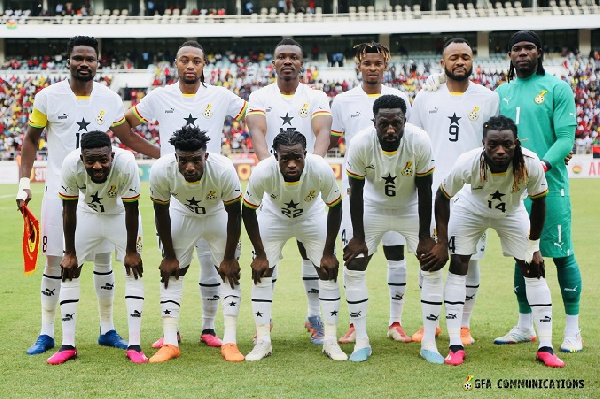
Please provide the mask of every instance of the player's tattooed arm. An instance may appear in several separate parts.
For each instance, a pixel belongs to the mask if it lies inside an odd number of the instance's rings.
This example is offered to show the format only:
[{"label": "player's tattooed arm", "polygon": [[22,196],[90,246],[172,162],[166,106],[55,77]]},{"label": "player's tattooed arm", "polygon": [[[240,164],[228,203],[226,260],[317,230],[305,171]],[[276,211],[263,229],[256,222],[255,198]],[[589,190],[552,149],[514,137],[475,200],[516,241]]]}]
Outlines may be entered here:
[{"label": "player's tattooed arm", "polygon": [[156,230],[162,245],[163,258],[159,266],[159,268],[161,275],[161,280],[164,284],[165,288],[167,288],[169,279],[172,274],[177,280],[179,277],[179,263],[176,257],[173,245],[171,231],[171,220],[169,210],[169,204],[160,204],[155,202],[154,205]]},{"label": "player's tattooed arm", "polygon": [[441,269],[448,260],[448,225],[450,214],[450,201],[439,188],[436,193],[435,210],[436,222],[437,242],[428,253],[423,254],[420,258],[420,265],[422,270],[427,271],[435,271]]},{"label": "player's tattooed arm", "polygon": [[239,263],[235,256],[235,252],[238,244],[241,233],[241,206],[239,201],[234,202],[234,203],[226,205],[225,209],[228,215],[227,230],[227,235],[224,258],[219,267],[218,272],[224,283],[229,283],[232,289],[235,285],[239,285],[240,275],[240,268]]},{"label": "player's tattooed arm", "polygon": [[126,254],[124,260],[124,266],[128,277],[132,272],[135,279],[141,278],[143,273],[143,266],[141,257],[137,250],[137,241],[139,226],[139,205],[138,201],[133,201],[129,202],[124,202],[125,214],[125,220],[127,236]]},{"label": "player's tattooed arm", "polygon": [[63,200],[63,210],[62,214],[63,218],[63,231],[65,243],[65,250],[60,264],[62,272],[62,281],[70,280],[79,277],[79,272],[80,270],[76,253],[75,244],[75,235],[77,224],[77,215],[76,213],[78,200]]},{"label": "player's tattooed arm", "polygon": [[320,265],[319,275],[321,279],[337,281],[337,279],[339,268],[339,262],[335,254],[335,241],[340,228],[342,216],[342,206],[341,201],[329,208],[327,219],[327,235],[323,254]]},{"label": "player's tattooed arm", "polygon": [[242,210],[242,218],[248,235],[254,249],[254,258],[251,263],[252,274],[252,278],[255,284],[260,283],[262,277],[266,277],[270,272],[269,263],[267,259],[259,229],[256,210],[243,205]]},{"label": "player's tattooed arm", "polygon": [[266,141],[267,128],[267,124],[265,116],[261,115],[247,115],[246,120],[251,138],[254,151],[259,161],[267,158],[271,155]]},{"label": "player's tattooed arm", "polygon": [[350,177],[349,179],[350,191],[350,213],[353,230],[353,236],[348,244],[343,251],[343,259],[346,265],[355,258],[362,256],[366,258],[368,255],[368,249],[365,241],[364,222],[363,218],[364,210],[364,201],[363,196],[365,181],[364,179],[358,179]]}]

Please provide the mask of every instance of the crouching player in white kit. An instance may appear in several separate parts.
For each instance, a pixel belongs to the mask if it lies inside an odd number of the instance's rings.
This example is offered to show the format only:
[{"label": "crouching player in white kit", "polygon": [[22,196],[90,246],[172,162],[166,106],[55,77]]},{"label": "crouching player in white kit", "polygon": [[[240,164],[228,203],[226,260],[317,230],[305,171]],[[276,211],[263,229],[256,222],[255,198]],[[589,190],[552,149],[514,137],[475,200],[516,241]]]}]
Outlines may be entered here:
[{"label": "crouching player in white kit", "polygon": [[[80,290],[79,276],[84,262],[94,260],[95,252],[105,240],[111,242],[116,247],[116,259],[123,262],[125,271],[125,299],[128,316],[129,332],[129,345],[126,350],[126,355],[133,363],[144,363],[148,361],[140,346],[140,331],[144,300],[144,290],[142,282],[141,235],[139,220],[138,200],[140,195],[140,183],[138,167],[133,154],[121,149],[111,147],[111,140],[104,131],[92,131],[81,136],[81,149],[71,152],[64,160],[61,173],[62,179],[59,194],[63,201],[63,219],[65,246],[64,256],[61,262],[62,278],[60,297],[63,336],[61,349],[46,361],[50,364],[59,364],[77,357],[77,351],[75,345],[75,331]],[[86,197],[78,202],[80,190]]]},{"label": "crouching player in white kit", "polygon": [[[387,231],[396,231],[406,238],[408,251],[417,254],[427,253],[435,243],[430,235],[432,199],[431,186],[434,164],[432,147],[427,133],[413,125],[405,123],[406,104],[403,99],[394,95],[383,95],[375,101],[373,107],[374,127],[361,131],[352,139],[347,156],[346,166],[350,185],[350,213],[354,235],[344,249],[346,295],[351,321],[355,325],[356,341],[354,350],[350,357],[351,361],[365,361],[372,353],[367,334],[366,319],[368,296],[366,281],[366,268],[382,237]],[[435,331],[442,299],[442,275],[440,271],[432,273],[422,271],[423,279],[421,297],[424,325],[424,338],[421,343],[427,353],[435,351]]]},{"label": "crouching player in white kit", "polygon": [[169,141],[175,148],[175,152],[161,157],[152,167],[150,173],[150,184],[151,198],[154,202],[156,228],[163,251],[163,259],[159,267],[161,274],[161,311],[163,318],[164,345],[150,359],[151,363],[168,361],[180,355],[177,336],[180,303],[183,291],[183,280],[192,259],[195,244],[202,237],[208,242],[214,265],[219,265],[218,272],[224,283],[220,285],[225,327],[221,352],[227,361],[238,362],[244,359],[236,345],[236,328],[241,296],[239,263],[234,256],[240,236],[241,226],[241,188],[239,179],[231,161],[222,155],[206,152],[208,138],[205,132],[194,126],[188,125],[176,131]]},{"label": "crouching player in white kit", "polygon": [[[337,322],[340,305],[340,290],[337,280],[339,263],[334,254],[336,237],[341,223],[341,195],[331,167],[322,157],[306,153],[306,136],[295,130],[287,130],[274,137],[273,148],[274,155],[259,162],[250,178],[245,196],[242,214],[245,226],[254,248],[255,257],[251,264],[254,283],[252,289],[252,308],[256,325],[257,339],[255,347],[245,358],[249,361],[261,360],[272,353],[270,326],[273,293],[272,278],[275,267],[281,258],[281,251],[286,242],[293,237],[303,243],[307,254],[319,276],[319,298],[324,320],[324,335],[322,352],[334,360],[347,360],[347,356],[337,344]],[[325,217],[325,204],[330,208]]]},{"label": "crouching player in white kit", "polygon": [[[432,250],[421,259],[423,268],[430,270],[439,270],[448,259],[448,248],[451,254],[451,261],[445,287],[446,320],[450,342],[450,351],[445,360],[446,364],[457,365],[462,364],[465,357],[465,351],[460,339],[460,328],[465,297],[465,280],[471,255],[476,252],[476,243],[487,228],[495,229],[499,235],[503,252],[507,256],[513,256],[525,278],[527,299],[534,313],[539,341],[537,359],[549,367],[564,367],[564,362],[554,355],[552,343],[552,309],[551,294],[545,279],[544,261],[539,250],[539,242],[545,219],[545,196],[548,191],[543,168],[537,156],[521,146],[517,136],[517,128],[512,120],[504,116],[493,117],[483,125],[483,150],[475,149],[461,155],[447,177],[442,182],[437,192],[435,205],[438,242]],[[532,201],[532,206],[529,218],[521,196],[526,190]],[[456,196],[450,214],[450,199],[460,191],[465,184],[471,184],[471,189],[462,191]]]}]

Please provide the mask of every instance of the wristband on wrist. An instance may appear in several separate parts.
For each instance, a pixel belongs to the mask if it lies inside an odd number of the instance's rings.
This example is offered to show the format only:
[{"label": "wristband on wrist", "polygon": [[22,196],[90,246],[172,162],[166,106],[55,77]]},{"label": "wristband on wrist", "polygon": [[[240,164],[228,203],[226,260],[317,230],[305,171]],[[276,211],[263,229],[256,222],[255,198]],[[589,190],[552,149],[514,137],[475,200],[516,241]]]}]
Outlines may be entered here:
[{"label": "wristband on wrist", "polygon": [[22,177],[19,182],[19,190],[26,190],[24,189],[30,190],[30,178],[26,177]]},{"label": "wristband on wrist", "polygon": [[552,168],[551,164],[547,161],[545,160],[541,160],[541,163],[544,170],[544,172],[546,172]]}]

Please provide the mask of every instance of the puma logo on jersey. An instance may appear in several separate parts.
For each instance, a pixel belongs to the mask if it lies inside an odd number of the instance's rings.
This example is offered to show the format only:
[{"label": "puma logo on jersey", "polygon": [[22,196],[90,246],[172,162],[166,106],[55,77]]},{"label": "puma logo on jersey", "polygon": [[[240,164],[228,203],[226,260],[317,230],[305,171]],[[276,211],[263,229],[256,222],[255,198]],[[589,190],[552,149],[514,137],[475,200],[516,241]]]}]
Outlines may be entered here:
[{"label": "puma logo on jersey", "polygon": [[172,114],[174,113],[174,109],[172,106],[170,109],[166,109],[165,112],[165,114]]},{"label": "puma logo on jersey", "polygon": [[436,107],[433,109],[428,111],[430,115],[431,114],[434,114],[438,112],[438,108]]},{"label": "puma logo on jersey", "polygon": [[358,117],[361,115],[360,111],[356,111],[356,113],[355,114],[351,114],[350,116],[351,118]]},{"label": "puma logo on jersey", "polygon": [[541,104],[545,102],[545,95],[547,92],[548,91],[544,90],[538,94],[535,98],[534,100],[536,104]]},{"label": "puma logo on jersey", "polygon": [[68,114],[63,113],[63,114],[58,116],[58,120],[63,120],[68,118]]},{"label": "puma logo on jersey", "polygon": [[503,98],[502,100],[506,102],[506,105],[508,105],[510,100],[512,97],[510,98]]}]

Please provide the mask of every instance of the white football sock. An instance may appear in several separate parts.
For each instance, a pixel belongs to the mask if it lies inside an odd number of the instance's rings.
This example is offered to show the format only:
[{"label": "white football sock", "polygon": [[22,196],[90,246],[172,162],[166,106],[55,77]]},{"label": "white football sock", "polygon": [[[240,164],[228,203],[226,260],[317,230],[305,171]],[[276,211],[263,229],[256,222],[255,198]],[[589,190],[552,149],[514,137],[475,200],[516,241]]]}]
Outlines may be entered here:
[{"label": "white football sock", "polygon": [[260,282],[252,285],[251,292],[252,309],[257,331],[257,338],[270,340],[270,327],[273,292],[272,277],[262,277]]},{"label": "white football sock", "polygon": [[183,294],[183,285],[184,277],[180,276],[178,280],[172,276],[169,279],[168,287],[166,290],[162,281],[160,285],[161,303],[161,314],[163,318],[164,338],[164,344],[178,346],[177,336],[179,315],[181,299]]},{"label": "white football sock", "polygon": [[210,252],[203,251],[199,248],[197,248],[197,253],[200,264],[199,289],[200,291],[202,306],[202,330],[209,329],[215,330],[215,319],[218,311],[219,299],[219,288],[221,283],[221,279],[214,264],[213,264]]},{"label": "white football sock", "polygon": [[337,324],[340,308],[340,301],[341,297],[339,284],[332,280],[325,281],[323,280],[319,280],[320,300],[323,311],[323,320],[325,328],[324,330],[325,338],[331,337],[335,339],[337,336]]},{"label": "white football sock", "polygon": [[240,308],[241,298],[241,286],[238,284],[231,288],[229,282],[223,282],[220,287],[220,295],[222,299],[223,314],[225,319],[224,331],[222,343],[236,343],[236,332],[237,320]]},{"label": "white football sock", "polygon": [[464,305],[466,288],[465,287],[466,276],[457,275],[449,272],[447,276],[444,291],[444,301],[446,316],[446,321],[447,329],[450,340],[450,345],[462,345],[460,334],[462,315]]},{"label": "white football sock", "polygon": [[94,285],[98,299],[98,304],[100,319],[100,333],[104,334],[111,330],[115,330],[113,319],[113,312],[115,277],[111,265],[111,253],[103,253],[95,255],[93,270],[93,279]]},{"label": "white football sock", "polygon": [[41,303],[41,317],[42,321],[41,326],[40,335],[46,335],[54,338],[54,325],[57,307],[60,298],[61,284],[61,270],[60,263],[63,258],[56,256],[46,256],[46,263],[42,279],[41,280],[41,293],[40,297]]},{"label": "white football sock", "polygon": [[465,302],[463,312],[461,327],[470,328],[470,321],[478,292],[480,283],[480,273],[479,262],[476,260],[471,260],[468,264],[468,271],[466,277],[466,289]]},{"label": "white football sock", "polygon": [[545,278],[529,278],[525,277],[526,291],[527,299],[531,308],[537,331],[539,347],[547,346],[552,348],[552,329],[553,325],[552,318],[552,305],[551,294],[546,282]]},{"label": "white football sock", "polygon": [[529,331],[529,330],[532,326],[533,321],[532,317],[532,313],[528,313],[524,314],[525,313],[519,313],[519,315],[517,327],[522,330],[525,331]]},{"label": "white football sock", "polygon": [[316,316],[320,315],[319,300],[319,279],[318,274],[315,268],[310,260],[302,260],[302,277],[308,303],[307,316]]},{"label": "white football sock", "polygon": [[80,287],[79,278],[76,278],[62,282],[60,298],[60,302],[62,322],[62,345],[68,345],[75,346],[75,335],[77,315],[77,308],[80,296]]},{"label": "white football sock", "polygon": [[125,272],[125,301],[128,317],[128,324],[129,332],[128,345],[140,345],[141,339],[141,320],[143,312],[144,302],[144,288],[142,278],[135,279],[132,272],[128,277]]},{"label": "white football sock", "polygon": [[421,300],[422,315],[424,330],[422,341],[422,347],[426,347],[430,344],[435,345],[435,332],[439,322],[439,317],[443,299],[443,274],[441,269],[434,272],[428,272],[420,270],[420,274],[423,276],[420,296]]},{"label": "white football sock", "polygon": [[387,279],[390,298],[390,308],[389,327],[395,322],[402,323],[402,315],[404,304],[404,297],[406,289],[407,272],[406,265],[406,260],[395,261],[389,260],[387,261],[388,267],[388,275]]},{"label": "white football sock", "polygon": [[368,339],[366,323],[366,319],[368,307],[368,293],[366,281],[366,271],[362,271],[350,270],[345,266],[343,272],[345,274],[346,288],[346,300],[348,305],[348,309],[350,313],[350,322],[354,325],[356,334],[357,343],[358,345],[359,339]]},{"label": "white football sock", "polygon": [[566,315],[566,324],[564,334],[566,336],[573,336],[577,335],[580,331],[578,323],[579,314],[576,315]]}]

